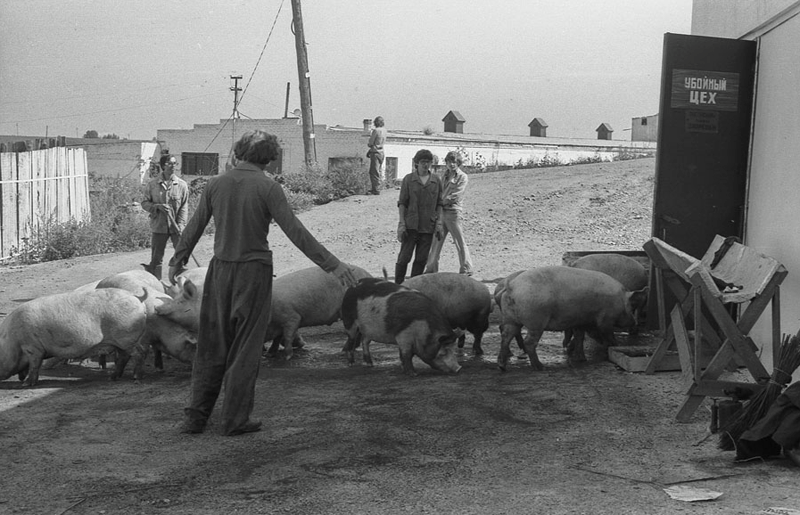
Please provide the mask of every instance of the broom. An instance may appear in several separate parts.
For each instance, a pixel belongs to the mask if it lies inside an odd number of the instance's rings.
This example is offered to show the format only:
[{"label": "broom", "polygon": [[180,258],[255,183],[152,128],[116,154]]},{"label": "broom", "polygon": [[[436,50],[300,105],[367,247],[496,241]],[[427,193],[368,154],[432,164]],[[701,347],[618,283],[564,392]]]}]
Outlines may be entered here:
[{"label": "broom", "polygon": [[718,446],[720,450],[735,450],[736,443],[743,433],[755,425],[767,412],[773,403],[781,393],[784,387],[791,382],[791,376],[800,365],[800,331],[798,334],[793,336],[784,335],[779,354],[779,358],[767,386],[754,395],[743,407],[738,416],[721,430]]}]

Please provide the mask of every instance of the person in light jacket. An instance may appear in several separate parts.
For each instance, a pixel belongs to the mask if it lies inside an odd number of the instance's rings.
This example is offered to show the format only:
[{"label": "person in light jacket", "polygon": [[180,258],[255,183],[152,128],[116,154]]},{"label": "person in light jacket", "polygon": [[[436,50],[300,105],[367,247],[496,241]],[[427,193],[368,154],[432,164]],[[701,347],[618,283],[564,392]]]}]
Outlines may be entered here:
[{"label": "person in light jacket", "polygon": [[141,264],[145,269],[161,281],[162,274],[162,263],[168,239],[175,247],[187,222],[189,193],[187,183],[182,179],[174,174],[177,163],[175,156],[163,155],[160,160],[161,173],[146,184],[143,190],[142,208],[149,213],[151,234],[151,259],[149,264]]}]

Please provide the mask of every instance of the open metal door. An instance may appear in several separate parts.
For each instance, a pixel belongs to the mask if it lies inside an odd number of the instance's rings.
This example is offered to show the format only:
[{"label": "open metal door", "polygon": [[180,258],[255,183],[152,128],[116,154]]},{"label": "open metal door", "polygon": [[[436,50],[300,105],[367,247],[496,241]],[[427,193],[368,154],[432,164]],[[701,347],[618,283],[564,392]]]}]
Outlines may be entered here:
[{"label": "open metal door", "polygon": [[697,258],[701,258],[716,235],[742,237],[744,219],[757,44],[753,41],[683,35],[666,33],[664,43],[658,141],[656,164],[652,235]]},{"label": "open metal door", "polygon": [[[652,235],[698,259],[702,258],[717,234],[726,237],[743,235],[757,46],[754,41],[694,36],[666,33],[664,39],[659,124],[655,176]],[[659,326],[657,291],[652,271],[647,324],[651,329]],[[664,298],[667,314],[677,299]]]}]

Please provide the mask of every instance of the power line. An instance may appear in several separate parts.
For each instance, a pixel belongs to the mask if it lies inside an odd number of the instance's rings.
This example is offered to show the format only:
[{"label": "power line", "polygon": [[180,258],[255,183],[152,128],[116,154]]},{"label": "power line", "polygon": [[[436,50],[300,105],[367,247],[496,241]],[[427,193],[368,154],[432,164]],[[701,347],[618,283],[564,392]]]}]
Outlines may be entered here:
[{"label": "power line", "polygon": [[246,92],[260,63],[265,51],[267,45],[270,39],[276,24],[279,15],[283,6],[284,0],[282,0],[270,30],[263,47],[256,64],[242,92],[240,99],[240,102]]},{"label": "power line", "polygon": [[153,102],[146,104],[142,104],[135,106],[126,107],[88,112],[83,112],[70,115],[56,116],[50,116],[42,118],[33,119],[13,120],[0,122],[0,124],[41,121],[45,120],[69,118],[97,114],[130,110],[145,107],[175,103],[216,95],[215,93],[209,93],[207,94],[174,100],[159,102]]}]

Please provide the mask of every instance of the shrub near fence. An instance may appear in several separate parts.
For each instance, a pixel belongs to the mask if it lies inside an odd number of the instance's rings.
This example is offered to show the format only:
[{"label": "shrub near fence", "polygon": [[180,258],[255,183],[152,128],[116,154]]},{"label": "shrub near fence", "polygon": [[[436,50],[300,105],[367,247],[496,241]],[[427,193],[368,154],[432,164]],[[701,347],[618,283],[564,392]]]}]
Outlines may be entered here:
[{"label": "shrub near fence", "polygon": [[90,214],[86,152],[81,148],[56,147],[48,149],[23,152],[10,152],[0,153],[0,199],[2,203],[0,210],[0,258],[7,258],[24,246],[26,242],[42,226],[55,221],[63,222],[74,220],[80,222],[89,220]]}]

